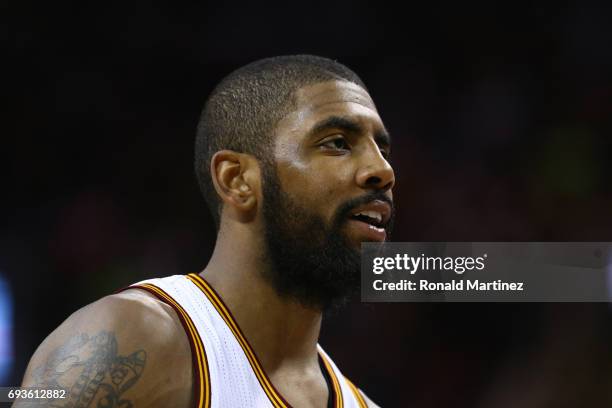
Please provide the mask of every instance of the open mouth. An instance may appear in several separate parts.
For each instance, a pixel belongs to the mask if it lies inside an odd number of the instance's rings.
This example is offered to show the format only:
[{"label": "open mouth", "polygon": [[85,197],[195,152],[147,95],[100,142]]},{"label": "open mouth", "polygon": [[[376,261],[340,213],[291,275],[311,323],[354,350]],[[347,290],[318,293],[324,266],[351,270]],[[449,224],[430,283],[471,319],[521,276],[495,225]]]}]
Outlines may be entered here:
[{"label": "open mouth", "polygon": [[386,229],[391,221],[392,209],[389,203],[382,200],[374,200],[355,208],[351,211],[348,218],[350,227],[356,239],[361,242],[384,242],[387,238],[387,233]]},{"label": "open mouth", "polygon": [[350,218],[356,220],[363,222],[378,228],[384,228],[383,216],[380,212],[374,211],[361,211],[354,214],[351,214]]}]

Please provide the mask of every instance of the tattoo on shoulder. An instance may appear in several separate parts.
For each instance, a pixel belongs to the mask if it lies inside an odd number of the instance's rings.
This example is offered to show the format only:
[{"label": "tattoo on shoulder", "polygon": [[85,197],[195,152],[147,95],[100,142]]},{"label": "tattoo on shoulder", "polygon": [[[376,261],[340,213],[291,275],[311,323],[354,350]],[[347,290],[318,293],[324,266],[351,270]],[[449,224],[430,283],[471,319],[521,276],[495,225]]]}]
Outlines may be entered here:
[{"label": "tattoo on shoulder", "polygon": [[126,356],[118,355],[118,347],[116,338],[113,332],[101,331],[95,335],[81,334],[70,338],[65,344],[54,351],[49,357],[46,363],[35,370],[34,377],[37,387],[52,387],[63,388],[67,390],[66,399],[52,401],[50,407],[66,408],[71,407],[130,408],[134,405],[129,399],[122,399],[122,394],[138,381],[144,369],[146,362],[146,352],[142,349],[137,350]]}]

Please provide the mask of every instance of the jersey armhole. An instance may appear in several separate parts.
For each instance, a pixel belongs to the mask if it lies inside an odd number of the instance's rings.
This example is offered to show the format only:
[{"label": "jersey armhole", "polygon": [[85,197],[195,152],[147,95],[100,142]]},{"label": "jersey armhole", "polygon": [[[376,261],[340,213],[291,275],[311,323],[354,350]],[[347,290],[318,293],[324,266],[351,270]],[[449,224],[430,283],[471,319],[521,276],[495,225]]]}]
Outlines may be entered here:
[{"label": "jersey armhole", "polygon": [[205,350],[203,342],[191,318],[181,305],[167,293],[159,287],[149,283],[142,283],[118,290],[117,293],[132,289],[137,289],[145,291],[172,308],[178,317],[187,337],[191,349],[194,380],[194,407],[199,408],[210,408],[211,400],[210,374]]}]

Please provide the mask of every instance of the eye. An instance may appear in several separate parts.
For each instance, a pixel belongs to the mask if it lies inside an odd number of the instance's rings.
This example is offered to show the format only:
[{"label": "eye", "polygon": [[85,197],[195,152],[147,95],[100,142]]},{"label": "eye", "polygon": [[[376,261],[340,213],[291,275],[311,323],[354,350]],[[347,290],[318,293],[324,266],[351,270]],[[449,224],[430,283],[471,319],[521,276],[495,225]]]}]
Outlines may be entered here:
[{"label": "eye", "polygon": [[336,150],[350,150],[350,146],[346,140],[343,136],[339,135],[324,142],[319,145],[327,149]]}]

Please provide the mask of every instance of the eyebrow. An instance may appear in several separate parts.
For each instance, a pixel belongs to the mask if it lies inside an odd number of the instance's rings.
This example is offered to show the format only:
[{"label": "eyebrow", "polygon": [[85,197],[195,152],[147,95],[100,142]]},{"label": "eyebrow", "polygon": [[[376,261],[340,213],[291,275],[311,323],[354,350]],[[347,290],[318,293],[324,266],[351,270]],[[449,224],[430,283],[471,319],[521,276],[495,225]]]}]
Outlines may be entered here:
[{"label": "eyebrow", "polygon": [[[308,138],[327,130],[338,129],[351,133],[365,133],[364,127],[358,122],[350,118],[339,116],[331,116],[317,123],[308,133]],[[384,129],[375,131],[374,138],[377,144],[387,147],[391,145],[391,135]]]}]

